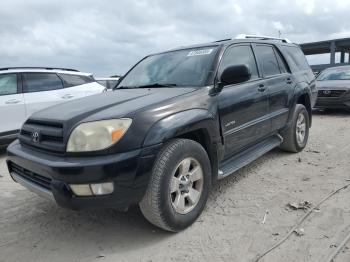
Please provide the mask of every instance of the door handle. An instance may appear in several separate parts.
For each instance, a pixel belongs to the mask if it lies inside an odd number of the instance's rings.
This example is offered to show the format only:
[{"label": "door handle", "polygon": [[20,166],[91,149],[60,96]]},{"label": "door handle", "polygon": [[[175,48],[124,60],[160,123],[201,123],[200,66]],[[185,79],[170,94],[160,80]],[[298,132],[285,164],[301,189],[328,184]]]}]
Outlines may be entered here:
[{"label": "door handle", "polygon": [[64,99],[70,99],[74,97],[74,96],[70,94],[66,94],[61,97]]},{"label": "door handle", "polygon": [[292,84],[293,82],[291,78],[287,78],[286,81],[287,84]]},{"label": "door handle", "polygon": [[266,88],[264,84],[260,84],[259,86],[258,84],[258,90],[259,92],[263,92],[267,89]]},{"label": "door handle", "polygon": [[5,104],[17,104],[21,102],[20,100],[16,99],[12,99],[7,101],[6,100]]}]

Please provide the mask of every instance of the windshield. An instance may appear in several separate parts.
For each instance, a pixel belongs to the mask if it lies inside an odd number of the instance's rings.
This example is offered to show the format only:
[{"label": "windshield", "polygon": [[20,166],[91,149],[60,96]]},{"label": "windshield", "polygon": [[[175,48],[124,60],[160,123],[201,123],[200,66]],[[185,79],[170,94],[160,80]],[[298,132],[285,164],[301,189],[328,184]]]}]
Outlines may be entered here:
[{"label": "windshield", "polygon": [[336,69],[330,69],[326,70],[320,74],[317,78],[317,80],[321,81],[332,80],[350,80],[350,68],[342,69],[343,68],[340,68]]},{"label": "windshield", "polygon": [[208,77],[216,52],[217,47],[204,47],[199,48],[174,51],[150,56],[144,59],[131,70],[119,84],[117,88],[157,87],[168,86],[176,86],[181,87],[185,86],[198,87],[204,85]]}]

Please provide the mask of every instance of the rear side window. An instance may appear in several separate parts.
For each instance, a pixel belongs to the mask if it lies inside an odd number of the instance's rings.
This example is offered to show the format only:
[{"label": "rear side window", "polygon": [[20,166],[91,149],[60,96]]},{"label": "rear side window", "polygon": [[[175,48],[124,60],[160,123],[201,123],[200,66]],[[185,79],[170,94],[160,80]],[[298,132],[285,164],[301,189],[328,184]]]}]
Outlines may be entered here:
[{"label": "rear side window", "polygon": [[1,74],[0,77],[0,96],[3,95],[17,94],[17,75],[15,74]]},{"label": "rear side window", "polygon": [[81,75],[63,74],[59,74],[63,81],[64,87],[71,87],[85,84],[93,82],[94,80],[92,77]]},{"label": "rear side window", "polygon": [[51,73],[24,73],[22,74],[23,80],[23,92],[27,93],[32,92],[48,91],[55,90],[63,88],[62,82],[60,78],[55,74]]},{"label": "rear side window", "polygon": [[262,67],[263,73],[264,71],[264,76],[267,77],[280,74],[281,73],[278,62],[273,49],[271,46],[259,45],[256,48],[258,58]]},{"label": "rear side window", "polygon": [[244,64],[250,67],[251,73],[252,73],[251,78],[252,79],[256,79],[259,77],[256,63],[254,55],[251,47],[247,45],[243,45],[241,46],[233,46],[228,48],[225,53],[223,58],[222,59],[219,71],[219,75],[220,74],[224,71],[223,70],[230,66],[240,65]]},{"label": "rear side window", "polygon": [[277,58],[281,73],[289,73],[288,69],[287,68],[286,64],[280,53],[275,49],[275,54]]},{"label": "rear side window", "polygon": [[296,72],[301,71],[310,70],[308,63],[304,54],[301,50],[300,48],[291,46],[284,46],[282,47],[287,60],[292,70],[292,71]]}]

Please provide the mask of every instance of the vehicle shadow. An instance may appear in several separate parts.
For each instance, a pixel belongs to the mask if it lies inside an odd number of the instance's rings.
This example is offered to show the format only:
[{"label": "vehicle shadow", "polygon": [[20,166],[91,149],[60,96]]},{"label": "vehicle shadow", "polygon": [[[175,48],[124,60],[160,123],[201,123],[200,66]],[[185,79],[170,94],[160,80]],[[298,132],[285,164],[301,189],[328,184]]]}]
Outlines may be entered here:
[{"label": "vehicle shadow", "polygon": [[[74,255],[82,252],[86,250],[92,251],[97,255],[109,250],[120,252],[143,248],[158,242],[162,241],[162,239],[170,237],[174,234],[160,230],[149,223],[144,219],[139,208],[133,207],[127,212],[121,212],[111,209],[103,209],[76,211],[61,208],[22,189],[21,194],[27,197],[18,200],[13,205],[17,208],[8,207],[5,218],[6,228],[0,230],[6,232],[0,232],[6,236],[10,232],[16,232],[16,239],[2,239],[14,248],[28,245],[28,241],[35,239],[36,246],[44,246],[48,251],[52,249],[59,249],[64,250],[68,247],[74,247],[74,250],[67,251]],[[3,243],[0,243],[0,254],[1,248]]]},{"label": "vehicle shadow", "polygon": [[211,191],[211,196],[214,196],[218,194],[223,194],[226,190],[231,190],[233,186],[254,173],[259,169],[259,167],[263,166],[266,162],[276,158],[280,159],[284,157],[287,157],[291,154],[287,152],[280,149],[276,148],[255,160],[251,163],[219,181],[215,183]]},{"label": "vehicle shadow", "polygon": [[312,111],[313,115],[326,116],[331,116],[329,117],[336,116],[350,116],[350,108],[349,110],[343,109],[332,109],[318,110],[316,109]]}]

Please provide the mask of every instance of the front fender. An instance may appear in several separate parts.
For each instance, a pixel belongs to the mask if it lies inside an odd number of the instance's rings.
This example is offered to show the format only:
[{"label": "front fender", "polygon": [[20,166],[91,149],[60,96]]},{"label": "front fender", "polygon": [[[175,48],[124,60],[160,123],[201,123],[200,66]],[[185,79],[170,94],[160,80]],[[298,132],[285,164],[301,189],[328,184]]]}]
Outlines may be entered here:
[{"label": "front fender", "polygon": [[170,139],[192,131],[198,130],[200,129],[205,130],[210,139],[209,143],[215,142],[217,138],[220,137],[219,129],[218,120],[214,115],[207,110],[203,109],[192,109],[183,111],[166,117],[160,120],[153,125],[148,132],[143,143],[144,147],[166,142]]}]

